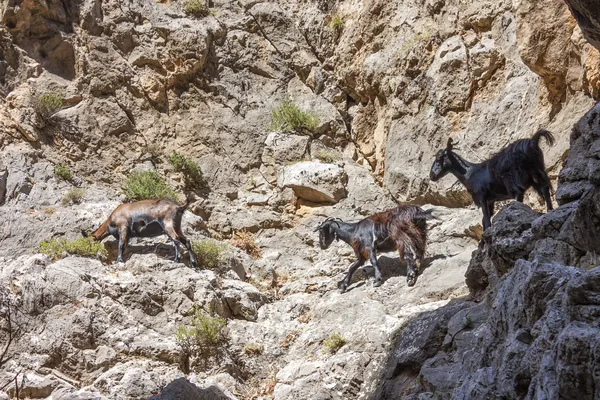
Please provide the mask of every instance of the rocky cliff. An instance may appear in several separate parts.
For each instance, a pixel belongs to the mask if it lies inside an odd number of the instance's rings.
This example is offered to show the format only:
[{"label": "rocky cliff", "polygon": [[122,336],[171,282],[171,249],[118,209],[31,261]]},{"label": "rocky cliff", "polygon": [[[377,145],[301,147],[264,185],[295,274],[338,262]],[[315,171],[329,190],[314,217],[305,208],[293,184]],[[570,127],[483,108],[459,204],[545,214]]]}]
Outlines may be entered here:
[{"label": "rocky cliff", "polygon": [[[0,317],[0,395],[56,399],[165,397],[214,398],[340,399],[397,397],[399,393],[416,398],[565,397],[598,395],[598,271],[595,251],[598,247],[598,107],[586,114],[600,90],[597,13],[588,1],[537,1],[471,3],[433,0],[396,3],[379,0],[271,2],[0,0]],[[166,159],[176,150],[198,162],[208,187],[184,215],[184,232],[195,241],[212,240],[226,250],[215,266],[198,270],[172,260],[172,246],[147,239],[132,243],[125,264],[113,266],[115,241],[105,242],[110,254],[101,260],[71,256],[57,260],[37,253],[40,242],[51,237],[72,239],[101,223],[124,197],[120,190],[127,175],[136,170],[157,170],[176,190],[184,190],[185,180]],[[558,144],[544,150],[560,208],[547,215],[537,215],[542,200],[531,194],[524,205],[512,203],[497,214],[493,228],[481,236],[480,216],[462,187],[449,177],[433,184],[427,177],[434,153],[450,137],[460,140],[460,153],[478,162],[515,139],[531,136],[540,126],[555,132]],[[326,215],[355,220],[406,200],[434,209],[427,263],[415,287],[407,288],[405,268],[394,254],[382,255],[384,286],[372,288],[368,266],[344,295],[335,288],[352,259],[351,247],[338,243],[325,252],[317,249],[314,228]],[[195,310],[204,310],[226,321],[214,353],[186,351],[177,333],[193,324]],[[286,101],[316,117],[311,132],[284,133],[272,128],[270,114]],[[252,257],[233,245],[238,231],[251,232],[260,251]],[[60,203],[66,192],[76,188],[83,190],[80,204]],[[56,165],[67,165],[74,177],[64,181],[54,173]]]}]

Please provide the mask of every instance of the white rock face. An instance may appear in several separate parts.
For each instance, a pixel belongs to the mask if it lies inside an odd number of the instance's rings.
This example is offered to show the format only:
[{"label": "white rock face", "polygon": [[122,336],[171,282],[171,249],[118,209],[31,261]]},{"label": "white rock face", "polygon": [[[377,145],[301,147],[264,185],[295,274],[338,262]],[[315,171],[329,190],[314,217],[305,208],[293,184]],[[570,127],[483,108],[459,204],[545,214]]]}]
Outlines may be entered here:
[{"label": "white rock face", "polygon": [[347,181],[347,176],[343,168],[333,164],[328,164],[317,162],[300,162],[295,164],[285,167],[278,178],[278,187],[283,188],[289,187],[293,189],[296,195],[300,198],[317,203],[336,203],[347,195],[345,187]]}]

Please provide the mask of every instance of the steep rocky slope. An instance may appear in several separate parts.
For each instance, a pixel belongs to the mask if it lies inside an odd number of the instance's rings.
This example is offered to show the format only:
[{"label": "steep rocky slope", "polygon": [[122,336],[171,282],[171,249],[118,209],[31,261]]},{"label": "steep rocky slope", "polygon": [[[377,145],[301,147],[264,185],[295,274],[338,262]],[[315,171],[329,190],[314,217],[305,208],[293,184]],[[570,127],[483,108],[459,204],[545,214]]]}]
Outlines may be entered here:
[{"label": "steep rocky slope", "polygon": [[[462,396],[469,397],[572,394],[569,377],[587,377],[581,384],[593,396],[597,350],[580,351],[579,333],[595,341],[597,268],[584,271],[595,263],[597,214],[596,137],[594,110],[571,133],[571,126],[591,107],[600,87],[597,50],[583,39],[594,40],[597,17],[581,2],[564,2],[506,1],[469,4],[459,1],[334,1],[211,2],[202,17],[187,14],[184,1],[26,1],[0,0],[0,279],[3,317],[10,311],[16,334],[8,343],[5,317],[1,341],[10,345],[0,367],[0,391],[15,396],[15,375],[23,396],[38,398],[144,398],[160,392],[198,391],[180,378],[185,375],[213,398],[344,399],[405,393],[418,398]],[[158,170],[179,190],[185,181],[165,160],[175,150],[198,160],[210,189],[190,207],[184,222],[186,234],[196,241],[209,236],[226,241],[239,230],[253,231],[263,255],[255,260],[231,245],[219,268],[196,270],[171,261],[172,248],[155,240],[135,242],[125,265],[70,256],[55,262],[37,253],[40,241],[52,237],[74,238],[99,224],[124,197],[119,191],[125,176],[133,170]],[[544,150],[561,208],[541,219],[527,207],[512,204],[500,213],[471,260],[481,234],[479,211],[467,207],[471,199],[451,178],[432,184],[427,176],[434,152],[450,137],[461,140],[460,153],[479,161],[514,139],[530,136],[541,126],[556,132],[558,144]],[[405,270],[394,254],[383,255],[385,285],[376,289],[358,273],[348,294],[337,293],[336,284],[352,259],[350,247],[338,243],[327,251],[317,250],[314,226],[327,215],[353,220],[391,206],[400,199],[435,208],[427,265],[414,288],[406,287]],[[204,364],[187,358],[175,339],[178,326],[189,326],[194,307],[204,307],[227,319],[227,345]],[[311,134],[284,134],[270,129],[270,113],[286,99],[319,117]],[[86,191],[81,205],[62,206],[63,193],[76,186]],[[336,354],[328,354],[323,342],[337,331],[348,341]],[[56,163],[66,163],[76,176],[67,183],[52,173]],[[47,113],[40,101],[45,94],[59,94],[62,106]],[[541,202],[532,194],[525,202],[536,210]],[[588,358],[567,359],[572,348]],[[114,259],[115,242],[108,240],[109,260]],[[465,271],[472,299],[450,300],[467,295]],[[400,332],[396,352],[392,341]]]},{"label": "steep rocky slope", "polygon": [[[435,208],[437,219],[432,221],[427,265],[414,288],[406,287],[406,270],[394,253],[382,256],[385,284],[377,289],[358,272],[348,293],[340,294],[336,286],[352,259],[351,247],[338,243],[326,251],[318,250],[314,228],[325,214],[361,218],[353,204],[360,198],[363,209],[385,207],[393,204],[362,167],[355,167],[356,186],[349,186],[347,198],[334,206],[323,206],[286,229],[264,227],[256,237],[264,255],[256,260],[231,246],[218,268],[197,270],[171,261],[172,246],[157,246],[156,240],[134,242],[125,265],[114,265],[72,256],[55,262],[35,252],[40,241],[51,236],[76,237],[82,229],[98,225],[117,203],[104,199],[105,193],[89,186],[84,204],[64,207],[60,203],[61,190],[44,192],[46,196],[30,196],[29,210],[18,204],[3,206],[11,234],[4,236],[0,278],[14,301],[14,321],[20,328],[10,347],[10,359],[2,366],[1,381],[6,382],[19,375],[21,394],[32,397],[75,398],[142,398],[157,393],[170,382],[185,375],[201,387],[214,386],[232,398],[254,398],[258,395],[281,398],[352,398],[372,392],[374,373],[387,356],[394,332],[415,314],[445,305],[450,299],[467,293],[463,276],[480,233],[478,211]],[[176,343],[176,328],[189,324],[195,307],[206,308],[227,319],[227,343],[223,345],[221,357],[187,370],[182,349]],[[42,161],[24,171],[34,180],[32,194],[46,186],[68,186],[53,176],[51,167]],[[195,240],[203,239],[202,220],[187,212],[184,222],[185,233]],[[337,331],[348,343],[332,356],[322,342]],[[105,242],[114,260],[115,240]],[[242,206],[229,212],[244,218]],[[255,354],[247,350],[253,346],[262,349]],[[34,229],[30,227],[47,225],[48,229]],[[14,386],[7,393],[15,395]],[[370,199],[363,198],[368,190]]]},{"label": "steep rocky slope", "polygon": [[400,392],[407,399],[453,398],[598,399],[600,354],[600,268],[597,251],[600,247],[600,185],[596,175],[599,167],[598,150],[600,143],[600,103],[575,124],[571,133],[571,150],[561,174],[557,198],[561,207],[545,215],[540,215],[521,203],[513,202],[503,208],[494,219],[494,226],[486,231],[478,250],[474,252],[466,277],[471,293],[479,302],[460,300],[416,318],[400,335],[374,398],[396,398]]}]

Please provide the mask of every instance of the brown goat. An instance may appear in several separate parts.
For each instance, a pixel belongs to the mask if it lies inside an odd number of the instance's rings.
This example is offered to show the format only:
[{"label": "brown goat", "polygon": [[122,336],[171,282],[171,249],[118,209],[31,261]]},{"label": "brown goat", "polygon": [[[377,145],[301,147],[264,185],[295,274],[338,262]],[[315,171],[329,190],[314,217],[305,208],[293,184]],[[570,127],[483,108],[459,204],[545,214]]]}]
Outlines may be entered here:
[{"label": "brown goat", "polygon": [[102,225],[91,234],[92,238],[99,241],[111,235],[119,240],[118,251],[118,256],[114,263],[123,262],[123,254],[131,237],[153,237],[165,234],[175,243],[175,261],[179,262],[181,258],[179,246],[183,242],[189,252],[191,265],[197,266],[196,258],[190,242],[183,234],[181,228],[182,215],[189,205],[189,200],[185,205],[181,206],[169,199],[155,199],[153,200],[144,200],[131,203],[123,203],[116,208]]},{"label": "brown goat", "polygon": [[345,278],[337,284],[343,293],[347,288],[354,272],[369,259],[375,271],[375,281],[374,286],[380,286],[382,281],[376,255],[377,251],[386,252],[394,250],[399,252],[400,259],[405,261],[407,266],[407,286],[413,286],[416,282],[417,273],[424,258],[427,236],[426,219],[433,218],[430,209],[426,211],[417,206],[409,205],[400,205],[395,208],[375,214],[355,223],[345,222],[339,219],[329,218],[318,226],[320,247],[324,249],[328,248],[334,240],[340,239],[352,246],[358,260],[351,264]]}]

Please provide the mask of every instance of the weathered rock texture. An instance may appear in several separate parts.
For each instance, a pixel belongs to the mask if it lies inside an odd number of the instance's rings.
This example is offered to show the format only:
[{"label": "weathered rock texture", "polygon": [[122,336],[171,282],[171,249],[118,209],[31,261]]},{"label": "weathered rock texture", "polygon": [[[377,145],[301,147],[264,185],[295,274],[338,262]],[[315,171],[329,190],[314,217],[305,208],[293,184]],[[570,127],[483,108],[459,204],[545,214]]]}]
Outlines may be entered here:
[{"label": "weathered rock texture", "polygon": [[[485,232],[479,249],[475,251],[466,275],[471,294],[482,302],[459,301],[419,317],[408,325],[400,335],[374,399],[396,399],[399,393],[408,399],[438,398],[469,399],[512,398],[539,399],[596,399],[600,394],[597,367],[600,363],[600,269],[597,253],[600,243],[600,186],[590,171],[598,160],[596,153],[588,151],[600,145],[600,103],[589,111],[573,128],[571,134],[571,150],[561,174],[558,190],[571,195],[560,198],[561,207],[545,215],[540,215],[523,204],[513,202],[503,208],[495,217],[493,227]],[[580,171],[579,176],[569,171]]]},{"label": "weathered rock texture", "polygon": [[[0,386],[17,377],[23,398],[141,398],[210,392],[230,398],[327,399],[366,398],[376,392],[397,396],[399,390],[424,398],[454,394],[469,398],[575,395],[575,383],[586,397],[599,386],[590,366],[597,365],[597,269],[584,270],[594,264],[598,242],[598,137],[596,108],[569,133],[572,125],[591,106],[600,86],[599,54],[583,37],[596,41],[597,11],[590,2],[568,1],[575,19],[564,2],[502,1],[467,4],[458,0],[333,2],[329,1],[208,1],[209,11],[195,16],[185,13],[187,1],[118,1],[0,0],[0,336],[0,343],[10,343],[0,361]],[[175,150],[199,162],[211,192],[193,203],[184,221],[185,232],[192,240],[233,238],[238,231],[251,232],[263,253],[256,260],[225,242],[227,254],[214,270],[196,270],[170,260],[174,250],[157,239],[133,242],[123,266],[73,256],[55,261],[37,253],[40,241],[52,237],[72,239],[101,223],[123,198],[119,191],[125,176],[133,170],[156,170],[181,192],[185,181],[165,160]],[[561,208],[542,217],[525,205],[512,204],[499,213],[472,259],[466,278],[474,299],[449,301],[467,293],[463,277],[481,234],[479,211],[455,207],[469,205],[470,197],[452,178],[430,183],[427,174],[434,153],[450,136],[463,142],[459,151],[468,159],[481,160],[513,140],[532,135],[540,126],[555,132],[558,144],[544,150]],[[314,227],[327,216],[356,220],[394,205],[399,200],[435,204],[426,266],[415,288],[406,288],[405,268],[393,253],[381,257],[385,284],[376,290],[369,282],[370,268],[357,275],[346,295],[338,294],[335,283],[353,260],[351,248],[339,242],[326,251],[317,250]],[[206,360],[185,354],[174,339],[178,326],[189,326],[193,309],[204,308],[227,319],[227,343]],[[281,133],[270,129],[270,112],[286,99],[319,118],[313,132]],[[416,334],[402,337],[382,383],[378,371],[385,368],[393,338],[403,327]],[[348,341],[334,354],[325,353],[323,342],[337,331]],[[62,206],[61,197],[75,186],[85,191],[82,204]],[[52,172],[58,162],[68,165],[75,174],[67,183]],[[115,240],[105,241],[110,260],[114,260]],[[6,395],[16,396],[15,383],[5,386]],[[411,325],[406,324],[422,312],[429,313]],[[570,141],[573,148],[560,175]],[[536,197],[525,200],[536,209]],[[62,98],[58,107],[47,99]]]},{"label": "weathered rock texture", "polygon": [[[1,79],[0,148],[12,153],[11,142],[25,140],[41,144],[45,159],[68,162],[83,178],[117,185],[136,163],[147,162],[165,170],[157,161],[179,148],[199,160],[213,189],[229,194],[253,179],[258,172],[274,185],[278,174],[275,166],[314,158],[313,142],[337,148],[372,170],[396,199],[429,202],[453,206],[469,204],[470,196],[449,177],[433,185],[426,176],[434,153],[449,136],[464,140],[461,150],[468,159],[481,160],[516,138],[531,136],[540,126],[556,132],[559,144],[546,151],[546,162],[555,178],[567,152],[569,127],[590,105],[599,88],[598,51],[586,42],[564,2],[552,1],[540,8],[536,1],[487,2],[469,7],[458,1],[408,1],[398,5],[378,0],[362,3],[246,3],[212,2],[206,17],[192,17],[183,11],[186,2],[141,2],[95,1],[80,2],[0,1],[3,25],[0,29]],[[269,136],[269,112],[287,98],[320,118],[313,136],[285,139],[280,150],[272,149],[276,139]],[[39,98],[48,92],[61,93],[64,107],[49,118],[39,115]],[[575,13],[587,29],[597,21],[592,10]],[[572,10],[581,10],[584,2],[572,4]]]}]

